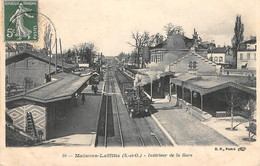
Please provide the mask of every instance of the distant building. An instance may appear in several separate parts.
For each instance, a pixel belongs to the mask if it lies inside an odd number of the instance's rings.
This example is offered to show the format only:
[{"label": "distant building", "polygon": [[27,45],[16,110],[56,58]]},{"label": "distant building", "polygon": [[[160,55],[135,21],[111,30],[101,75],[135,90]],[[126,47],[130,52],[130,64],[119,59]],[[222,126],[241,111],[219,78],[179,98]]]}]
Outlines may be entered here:
[{"label": "distant building", "polygon": [[11,44],[7,43],[6,42],[5,47],[6,58],[10,57],[16,54],[18,52],[16,50]]},{"label": "distant building", "polygon": [[201,39],[196,31],[194,30],[193,38],[191,39],[181,34],[177,34],[169,35],[166,40],[159,44],[154,47],[150,48],[150,62],[154,62],[159,63],[164,60],[164,56],[169,53],[173,56],[176,56],[172,58],[174,60],[181,58],[175,55],[175,54],[179,52],[185,52],[183,51],[189,52],[190,48],[194,46],[196,49],[198,53],[199,51],[201,55],[206,56],[207,49],[205,43],[202,47],[201,40]]},{"label": "distant building", "polygon": [[202,41],[199,46],[200,49],[214,49],[216,47],[215,42],[213,39],[211,42],[207,41]]},{"label": "distant building", "polygon": [[256,68],[256,48],[257,50],[256,38],[253,38],[253,39],[245,41],[242,43],[241,43],[237,52],[237,69],[248,69],[255,70]]},{"label": "distant building", "polygon": [[31,44],[25,43],[19,43],[17,44],[16,42],[15,47],[16,45],[16,49],[18,53],[26,51],[33,51],[33,46]]},{"label": "distant building", "polygon": [[224,67],[229,66],[233,63],[233,53],[231,49],[232,48],[227,47],[223,46],[225,47],[218,47],[211,49],[213,50],[208,50],[207,57],[209,59],[217,64],[218,64]]},{"label": "distant building", "polygon": [[130,56],[130,57],[127,64],[129,66],[134,66],[135,63],[134,60],[135,59],[134,56]]},{"label": "distant building", "polygon": [[[48,56],[33,52],[22,52],[20,53],[12,56],[6,59],[6,78],[7,78],[6,82],[9,83],[14,83],[20,87],[30,89],[36,87],[45,83],[46,81],[46,77],[45,79],[46,74],[49,74],[49,58]],[[65,71],[69,71],[77,67],[77,65],[68,64],[64,62],[64,69]],[[51,60],[51,66],[50,71],[51,73],[55,71],[55,60],[53,57]],[[61,61],[57,59],[57,65],[59,71],[62,68]]]},{"label": "distant building", "polygon": [[80,56],[75,56],[75,63],[80,63],[81,61],[81,60]]}]

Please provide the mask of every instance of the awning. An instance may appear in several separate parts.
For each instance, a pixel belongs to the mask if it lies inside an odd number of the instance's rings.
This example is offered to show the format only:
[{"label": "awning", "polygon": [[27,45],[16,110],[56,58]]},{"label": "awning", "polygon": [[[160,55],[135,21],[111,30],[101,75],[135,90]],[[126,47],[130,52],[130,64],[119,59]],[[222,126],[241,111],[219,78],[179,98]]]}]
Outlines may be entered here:
[{"label": "awning", "polygon": [[54,76],[55,77],[57,78],[57,80],[47,83],[43,85],[30,90],[25,93],[20,94],[10,97],[6,98],[6,102],[10,102],[22,99],[25,99],[42,103],[47,103],[72,98],[75,93],[84,88],[81,87],[87,86],[86,82],[89,80],[92,75],[90,75],[82,77],[76,75],[65,73],[60,73]]},{"label": "awning", "polygon": [[232,81],[232,78],[228,77],[228,78],[216,76],[199,76],[187,74],[178,74],[177,73],[176,78],[171,78],[171,83],[173,83],[176,85],[182,86],[187,89],[198,92],[203,95],[222,89],[229,87],[232,87],[248,93],[254,95],[256,95],[256,90],[253,88],[251,88],[235,82],[235,80]]}]

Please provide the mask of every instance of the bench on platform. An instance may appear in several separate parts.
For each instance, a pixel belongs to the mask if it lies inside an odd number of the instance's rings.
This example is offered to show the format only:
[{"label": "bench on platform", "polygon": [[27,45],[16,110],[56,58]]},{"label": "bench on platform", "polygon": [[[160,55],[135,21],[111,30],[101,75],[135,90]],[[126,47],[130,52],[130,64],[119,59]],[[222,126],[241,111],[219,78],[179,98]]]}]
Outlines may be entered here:
[{"label": "bench on platform", "polygon": [[226,117],[227,115],[226,111],[216,111],[216,118],[221,117]]}]

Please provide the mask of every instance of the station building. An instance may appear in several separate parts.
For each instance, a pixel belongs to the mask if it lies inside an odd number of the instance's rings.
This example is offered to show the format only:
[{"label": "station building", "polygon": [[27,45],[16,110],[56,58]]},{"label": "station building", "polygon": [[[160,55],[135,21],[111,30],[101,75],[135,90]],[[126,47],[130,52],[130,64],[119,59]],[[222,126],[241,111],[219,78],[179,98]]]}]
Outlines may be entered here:
[{"label": "station building", "polygon": [[[175,61],[167,60],[168,64],[161,62],[165,68],[163,72],[157,74],[157,78],[153,80],[153,97],[158,97],[165,98],[169,93],[171,97],[177,101],[178,105],[197,118],[203,121],[219,114],[225,114],[225,116],[229,116],[228,105],[223,99],[230,94],[234,94],[239,97],[242,103],[243,103],[251,99],[256,100],[256,87],[255,87],[249,83],[248,76],[242,75],[222,75],[220,68],[222,66],[214,62],[196,52],[195,49],[191,49],[184,57],[181,53],[182,57]],[[150,79],[146,72],[151,69],[136,69],[135,72],[139,72],[146,76],[148,81]],[[151,90],[150,87],[151,83],[147,82],[144,88],[149,95]],[[243,106],[242,104],[239,109],[243,110]]]},{"label": "station building", "polygon": [[171,71],[174,71],[175,75],[170,81],[171,89],[180,103],[178,103],[192,114],[201,120],[205,120],[213,116],[216,116],[218,112],[226,112],[228,115],[227,107],[228,109],[227,101],[222,100],[231,93],[232,93],[240,97],[241,102],[246,100],[253,99],[255,100],[256,92],[256,88],[251,86],[248,82],[248,76],[235,76],[221,75],[220,66],[213,62],[201,56],[194,51],[191,51],[188,55],[174,62],[170,68]]},{"label": "station building", "polygon": [[[11,83],[16,84],[17,88],[24,88],[31,89],[38,86],[43,85],[46,81],[46,75],[55,71],[55,59],[53,58],[52,57],[50,62],[50,57],[47,56],[36,52],[30,51],[22,51],[24,52],[20,52],[17,54],[13,55],[6,58],[6,83]],[[77,67],[78,66],[74,64],[70,64],[63,62],[64,71],[66,72],[70,72],[71,71]],[[62,68],[62,61],[58,59],[57,62],[57,70],[61,70]]]},{"label": "station building", "polygon": [[37,135],[40,130],[43,134],[43,140],[51,139],[53,136],[53,128],[56,124],[59,119],[66,117],[71,108],[72,107],[76,106],[76,98],[83,90],[89,83],[92,73],[88,75],[83,76],[79,76],[62,72],[57,74],[53,76],[53,81],[49,82],[25,92],[12,96],[6,97],[6,113],[11,117],[13,121],[13,125],[26,132],[27,122],[26,116],[29,111],[32,115],[33,119],[37,137],[40,135]]}]

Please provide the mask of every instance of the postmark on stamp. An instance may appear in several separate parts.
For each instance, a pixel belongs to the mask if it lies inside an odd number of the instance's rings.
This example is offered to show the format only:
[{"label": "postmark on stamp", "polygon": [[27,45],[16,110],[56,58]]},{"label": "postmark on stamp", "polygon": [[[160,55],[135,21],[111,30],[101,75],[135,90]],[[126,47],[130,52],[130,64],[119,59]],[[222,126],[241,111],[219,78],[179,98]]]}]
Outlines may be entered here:
[{"label": "postmark on stamp", "polygon": [[38,41],[38,0],[5,0],[4,3],[4,29],[5,41]]}]

